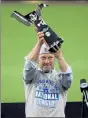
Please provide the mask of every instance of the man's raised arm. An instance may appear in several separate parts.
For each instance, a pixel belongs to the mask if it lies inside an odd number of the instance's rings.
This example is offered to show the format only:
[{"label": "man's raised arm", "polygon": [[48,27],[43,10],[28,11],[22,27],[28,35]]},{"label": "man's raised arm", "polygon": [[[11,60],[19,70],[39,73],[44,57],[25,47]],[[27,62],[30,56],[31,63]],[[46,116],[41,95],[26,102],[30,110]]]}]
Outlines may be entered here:
[{"label": "man's raised arm", "polygon": [[61,83],[63,88],[66,90],[71,86],[72,78],[73,78],[72,74],[72,70],[70,66],[68,65],[63,56],[61,49],[60,48],[57,52],[56,54],[55,52],[55,56],[57,59],[59,64],[60,70],[59,75],[61,79]]},{"label": "man's raised arm", "polygon": [[28,55],[27,57],[26,55],[25,62],[23,73],[23,80],[24,80],[26,84],[30,82],[31,82],[31,80],[35,79],[37,77],[38,73],[36,72],[38,72],[36,67],[36,63],[37,63],[40,50],[44,40],[43,35],[44,37],[44,34],[39,32],[38,34],[37,32],[38,39],[37,43],[30,53]]}]

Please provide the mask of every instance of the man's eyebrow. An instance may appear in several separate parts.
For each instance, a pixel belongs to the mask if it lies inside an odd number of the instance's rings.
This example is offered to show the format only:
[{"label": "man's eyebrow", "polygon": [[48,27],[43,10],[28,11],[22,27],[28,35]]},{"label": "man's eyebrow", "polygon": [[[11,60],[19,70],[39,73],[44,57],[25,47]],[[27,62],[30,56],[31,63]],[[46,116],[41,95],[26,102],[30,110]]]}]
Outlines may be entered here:
[{"label": "man's eyebrow", "polygon": [[54,57],[50,55],[50,56],[47,57]]},{"label": "man's eyebrow", "polygon": [[48,56],[48,58],[53,58],[53,56]]},{"label": "man's eyebrow", "polygon": [[47,58],[45,56],[41,56],[41,58]]}]

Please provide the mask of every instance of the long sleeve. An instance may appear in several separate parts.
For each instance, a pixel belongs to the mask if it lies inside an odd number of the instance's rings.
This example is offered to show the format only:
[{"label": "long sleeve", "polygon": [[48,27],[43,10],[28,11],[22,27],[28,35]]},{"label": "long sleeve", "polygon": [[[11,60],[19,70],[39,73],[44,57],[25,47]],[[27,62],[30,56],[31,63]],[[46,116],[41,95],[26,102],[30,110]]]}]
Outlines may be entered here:
[{"label": "long sleeve", "polygon": [[71,67],[68,65],[67,68],[66,72],[60,72],[62,71],[59,72],[60,82],[63,88],[66,90],[69,88],[70,88],[72,82],[73,76]]},{"label": "long sleeve", "polygon": [[34,79],[36,79],[37,75],[38,72],[37,67],[35,62],[31,61],[26,57],[25,58],[25,62],[23,72],[23,79],[27,85],[27,83],[29,83]]}]

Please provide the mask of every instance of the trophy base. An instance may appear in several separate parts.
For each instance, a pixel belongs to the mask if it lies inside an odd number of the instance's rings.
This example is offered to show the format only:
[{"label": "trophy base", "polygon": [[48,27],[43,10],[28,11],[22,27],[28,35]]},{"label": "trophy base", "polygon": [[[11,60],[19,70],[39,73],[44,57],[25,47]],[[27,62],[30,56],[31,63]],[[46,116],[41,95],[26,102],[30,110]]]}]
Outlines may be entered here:
[{"label": "trophy base", "polygon": [[62,40],[60,42],[58,41],[54,42],[53,45],[49,46],[51,48],[47,49],[52,53],[56,53],[61,47],[61,43],[65,42]]}]

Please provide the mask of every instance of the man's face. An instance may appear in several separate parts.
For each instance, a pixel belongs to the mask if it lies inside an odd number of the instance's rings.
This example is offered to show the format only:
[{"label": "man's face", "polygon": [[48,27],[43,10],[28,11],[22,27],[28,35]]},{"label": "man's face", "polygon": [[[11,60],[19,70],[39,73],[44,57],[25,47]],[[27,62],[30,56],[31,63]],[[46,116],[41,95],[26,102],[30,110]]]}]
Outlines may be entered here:
[{"label": "man's face", "polygon": [[51,71],[54,67],[54,64],[55,58],[54,54],[40,54],[39,57],[39,65],[42,70],[47,73]]}]

